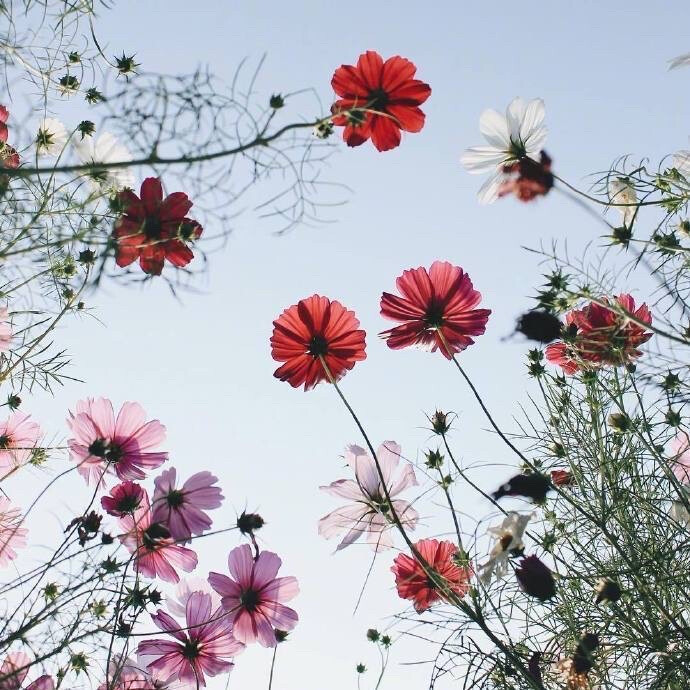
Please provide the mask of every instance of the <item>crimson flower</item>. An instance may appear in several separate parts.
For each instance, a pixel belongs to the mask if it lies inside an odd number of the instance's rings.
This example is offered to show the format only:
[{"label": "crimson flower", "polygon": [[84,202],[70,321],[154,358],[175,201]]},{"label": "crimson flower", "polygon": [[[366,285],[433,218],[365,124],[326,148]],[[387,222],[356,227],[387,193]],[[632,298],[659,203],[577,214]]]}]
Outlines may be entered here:
[{"label": "crimson flower", "polygon": [[571,472],[567,470],[560,469],[556,469],[551,471],[550,475],[552,484],[555,486],[569,486],[574,484],[574,478]]},{"label": "crimson flower", "polygon": [[401,140],[401,130],[418,133],[424,125],[425,117],[419,106],[426,101],[431,92],[429,85],[414,78],[416,67],[412,62],[399,56],[390,57],[385,61],[376,51],[368,51],[359,57],[357,65],[341,65],[334,73],[331,83],[338,98],[332,106],[333,125],[344,126],[343,137],[348,146],[355,147],[370,139],[378,151],[385,151],[397,147]]},{"label": "crimson flower", "polygon": [[131,481],[126,481],[117,485],[111,489],[110,494],[101,498],[101,504],[103,508],[107,513],[116,517],[122,517],[128,514],[134,513],[140,506],[144,500],[145,492],[141,486]]},{"label": "crimson flower", "polygon": [[426,611],[437,601],[446,599],[448,590],[463,598],[469,589],[469,581],[472,574],[472,567],[462,566],[457,563],[458,547],[450,541],[439,541],[435,539],[426,539],[417,542],[414,546],[424,560],[437,574],[436,578],[444,583],[443,591],[439,591],[436,583],[432,581],[415,557],[400,553],[394,560],[394,564],[391,569],[395,576],[397,590],[400,598],[412,600],[415,610],[419,613]]},{"label": "crimson flower", "polygon": [[176,267],[184,267],[195,257],[187,244],[201,236],[202,228],[200,224],[185,216],[193,204],[184,192],[175,192],[164,198],[160,178],[148,178],[143,181],[139,197],[131,189],[125,189],[118,195],[123,208],[123,215],[116,221],[113,236],[117,245],[116,262],[119,267],[128,266],[138,258],[142,270],[147,274],[160,275],[166,259]]},{"label": "crimson flower", "polygon": [[221,603],[232,623],[235,637],[246,644],[257,641],[264,647],[276,647],[276,631],[291,631],[298,621],[298,614],[292,609],[283,604],[299,594],[299,586],[296,578],[292,576],[276,578],[283,561],[273,552],[263,551],[254,560],[251,548],[247,543],[230,550],[228,558],[228,567],[232,577],[213,572],[209,573],[208,581],[211,586],[221,597]]},{"label": "crimson flower", "polygon": [[7,144],[9,132],[6,123],[9,117],[9,112],[5,106],[0,106],[0,167],[14,169],[18,167],[20,162],[19,156],[16,150],[11,146]]},{"label": "crimson flower", "polygon": [[159,628],[173,639],[154,639],[140,642],[137,650],[140,657],[146,661],[148,670],[163,677],[175,678],[191,687],[202,687],[206,686],[205,675],[214,676],[232,670],[233,664],[229,659],[235,656],[243,649],[243,645],[234,638],[229,617],[220,609],[212,611],[212,597],[207,593],[196,591],[191,594],[186,603],[185,612],[186,624],[181,625],[177,620],[160,609],[152,617],[153,621]]},{"label": "crimson flower", "polygon": [[472,281],[462,269],[447,262],[435,261],[429,270],[423,267],[407,270],[395,281],[401,296],[383,292],[380,305],[382,317],[403,323],[380,334],[391,349],[400,349],[411,346],[417,346],[433,352],[439,349],[446,358],[451,359],[454,353],[460,352],[474,343],[472,336],[483,335],[491,310],[475,308],[481,300],[481,294],[473,288]]},{"label": "crimson flower", "polygon": [[359,361],[366,359],[365,331],[359,329],[360,324],[353,312],[348,310],[340,303],[316,294],[300,301],[286,310],[273,322],[274,328],[271,340],[273,360],[285,363],[274,372],[275,377],[295,387],[303,385],[305,391],[328,378],[320,358],[324,359],[333,379],[338,380]]},{"label": "crimson flower", "polygon": [[553,186],[554,178],[551,170],[552,160],[543,149],[540,153],[540,161],[538,162],[528,157],[524,157],[519,160],[503,165],[503,171],[504,178],[498,190],[498,196],[502,197],[511,194],[521,201],[526,202],[533,201],[536,197],[546,195]]},{"label": "crimson flower", "polygon": [[610,365],[614,366],[629,364],[643,353],[637,348],[652,337],[653,334],[618,310],[623,310],[643,323],[651,324],[652,318],[649,308],[644,303],[637,309],[633,297],[628,294],[620,294],[613,301],[603,298],[602,304],[592,302],[582,309],[570,311],[565,317],[567,337],[564,341],[551,344],[545,350],[547,360],[558,365],[568,374],[572,374],[588,366]]}]

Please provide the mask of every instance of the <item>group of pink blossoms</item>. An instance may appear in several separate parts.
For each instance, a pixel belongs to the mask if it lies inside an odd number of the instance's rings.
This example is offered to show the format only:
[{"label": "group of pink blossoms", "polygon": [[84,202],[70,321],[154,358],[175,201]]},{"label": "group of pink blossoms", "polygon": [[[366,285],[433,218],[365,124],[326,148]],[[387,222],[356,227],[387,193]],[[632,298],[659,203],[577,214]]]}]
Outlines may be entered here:
[{"label": "group of pink blossoms", "polygon": [[[119,480],[101,499],[103,509],[118,520],[121,542],[132,554],[136,570],[141,575],[173,583],[180,582],[179,571],[190,572],[197,566],[197,555],[186,544],[211,528],[212,520],[206,511],[220,507],[223,497],[215,476],[207,471],[198,472],[181,483],[174,468],[164,470],[154,480],[153,498],[139,482],[168,460],[168,454],[157,449],[165,439],[165,427],[157,420],[147,421],[145,412],[138,403],[126,402],[117,414],[109,400],[100,398],[80,401],[67,421],[72,433],[68,444],[71,455],[86,482],[104,489],[111,478]],[[276,577],[282,561],[275,553],[264,551],[253,554],[250,545],[235,547],[228,556],[229,575],[209,573],[209,586],[220,598],[219,606],[212,606],[211,594],[206,589],[190,592],[185,605],[186,626],[161,610],[153,617],[154,623],[173,639],[157,639],[140,642],[139,655],[146,658],[148,670],[162,676],[176,676],[180,681],[204,683],[204,677],[229,670],[231,658],[247,644],[257,641],[265,647],[276,646],[276,631],[292,631],[298,620],[296,612],[284,604],[299,593],[295,577]]]}]

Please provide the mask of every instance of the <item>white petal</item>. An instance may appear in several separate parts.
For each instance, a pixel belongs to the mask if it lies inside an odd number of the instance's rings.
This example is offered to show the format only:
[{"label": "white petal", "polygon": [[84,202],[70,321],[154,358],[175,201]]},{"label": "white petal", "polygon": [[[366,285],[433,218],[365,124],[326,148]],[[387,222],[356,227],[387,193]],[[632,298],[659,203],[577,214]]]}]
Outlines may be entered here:
[{"label": "white petal", "polygon": [[461,157],[461,163],[470,174],[482,174],[488,172],[493,171],[504,163],[508,157],[507,153],[494,147],[484,146],[479,147],[473,147],[466,150]]},{"label": "white petal", "polygon": [[679,150],[673,157],[674,167],[682,174],[686,176],[690,173],[690,151],[686,150]]},{"label": "white petal", "polygon": [[545,118],[545,107],[542,99],[538,98],[532,100],[527,104],[520,130],[520,140],[526,143],[533,137],[536,137],[539,131],[543,130],[545,136],[545,128],[542,126]]},{"label": "white petal", "polygon": [[527,106],[525,102],[522,98],[518,97],[511,101],[506,110],[506,117],[508,125],[508,130],[510,138],[516,142],[521,140],[521,132],[522,124],[525,118],[525,114]]},{"label": "white petal", "polygon": [[490,145],[502,150],[508,150],[510,143],[510,139],[507,120],[505,116],[492,109],[487,109],[482,112],[479,123],[481,132]]},{"label": "white petal", "polygon": [[478,199],[481,204],[486,204],[493,203],[498,197],[498,192],[504,177],[500,171],[490,177],[481,187],[478,192]]}]

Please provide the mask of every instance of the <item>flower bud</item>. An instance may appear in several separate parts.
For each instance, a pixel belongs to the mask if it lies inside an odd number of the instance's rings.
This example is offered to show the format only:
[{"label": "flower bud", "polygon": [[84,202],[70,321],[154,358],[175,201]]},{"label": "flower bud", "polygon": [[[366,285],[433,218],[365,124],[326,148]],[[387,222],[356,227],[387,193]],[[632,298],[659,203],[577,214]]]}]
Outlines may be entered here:
[{"label": "flower bud", "polygon": [[285,106],[285,102],[284,97],[280,94],[274,94],[270,96],[269,104],[272,109],[279,109]]},{"label": "flower bud", "polygon": [[426,460],[425,465],[430,469],[440,469],[443,465],[444,457],[439,450],[431,450],[426,453]]},{"label": "flower bud", "polygon": [[237,518],[237,526],[242,534],[247,535],[247,534],[251,535],[255,531],[263,527],[265,523],[262,517],[255,513],[248,513],[243,511],[243,513]]},{"label": "flower bud", "polygon": [[625,413],[613,413],[608,416],[607,423],[615,431],[619,433],[624,433],[630,430],[632,426],[632,421]]},{"label": "flower bud", "polygon": [[534,472],[529,474],[520,474],[513,477],[492,494],[493,498],[497,500],[505,496],[520,496],[531,499],[537,503],[544,503],[547,493],[553,489],[550,479],[546,476],[538,472]]},{"label": "flower bud", "polygon": [[595,601],[597,604],[608,601],[615,602],[619,600],[622,594],[620,586],[616,581],[606,578],[600,578],[595,589],[596,595]]},{"label": "flower bud", "polygon": [[561,320],[551,312],[541,309],[536,309],[525,312],[518,318],[516,326],[516,331],[521,333],[529,339],[545,344],[549,343],[559,338],[562,328]]},{"label": "flower bud", "polygon": [[517,578],[521,588],[525,593],[542,601],[546,601],[554,597],[556,593],[555,581],[549,568],[537,557],[533,555],[523,558],[515,572]]}]

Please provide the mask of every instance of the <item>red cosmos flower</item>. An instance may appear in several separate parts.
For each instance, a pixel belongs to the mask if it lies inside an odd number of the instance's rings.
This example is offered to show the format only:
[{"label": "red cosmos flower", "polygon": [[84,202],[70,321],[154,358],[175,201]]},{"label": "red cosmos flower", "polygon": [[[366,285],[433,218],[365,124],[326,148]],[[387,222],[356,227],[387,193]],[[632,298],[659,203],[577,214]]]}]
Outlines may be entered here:
[{"label": "red cosmos flower", "polygon": [[[391,570],[395,576],[397,590],[400,598],[413,600],[414,609],[419,613],[426,611],[434,603],[445,598],[444,592],[439,592],[435,585],[429,578],[416,558],[400,553],[395,559]],[[454,558],[458,552],[458,547],[451,542],[427,539],[416,542],[415,547],[427,564],[434,568],[439,577],[443,579],[447,588],[462,598],[469,590],[469,580],[473,573],[471,567],[462,567],[455,562]]]},{"label": "red cosmos flower", "polygon": [[344,126],[343,138],[347,145],[353,147],[360,145],[370,138],[378,151],[385,151],[397,147],[401,140],[401,130],[418,133],[424,125],[425,116],[418,106],[425,102],[431,93],[430,85],[413,78],[417,68],[411,61],[396,55],[384,61],[377,52],[368,51],[359,57],[357,65],[343,65],[334,72],[331,83],[339,99],[332,105],[333,125]]},{"label": "red cosmos flower", "polygon": [[201,236],[203,230],[200,224],[185,216],[193,205],[185,193],[179,192],[172,193],[164,199],[160,178],[147,178],[142,183],[139,197],[130,189],[123,190],[118,196],[123,206],[123,215],[116,221],[113,235],[117,243],[116,264],[121,267],[128,266],[138,258],[143,272],[153,275],[161,275],[165,259],[177,267],[186,266],[194,257],[193,253],[186,243],[194,240]]},{"label": "red cosmos flower", "polygon": [[333,377],[338,380],[359,361],[366,359],[365,331],[359,329],[360,324],[353,312],[348,310],[340,303],[316,294],[300,301],[286,310],[273,322],[274,328],[271,341],[273,359],[284,364],[274,371],[274,376],[294,387],[304,384],[305,391],[328,378],[319,357],[323,357]]},{"label": "red cosmos flower", "polygon": [[520,201],[527,202],[534,200],[538,196],[545,196],[553,186],[554,178],[551,170],[552,160],[543,149],[540,154],[540,161],[538,162],[528,157],[524,157],[519,160],[503,166],[504,180],[499,187],[498,196],[502,197],[513,193]]},{"label": "red cosmos flower", "polygon": [[557,469],[551,471],[550,475],[552,484],[556,486],[569,486],[574,484],[574,479],[572,473],[567,470]]},{"label": "red cosmos flower", "polygon": [[[642,354],[638,347],[652,338],[652,333],[646,331],[644,327],[632,321],[626,316],[606,306],[592,302],[582,309],[569,312],[565,318],[570,335],[568,342],[560,342],[549,345],[545,352],[547,360],[560,366],[570,375],[587,365],[611,365],[615,366],[627,364]],[[628,294],[622,294],[615,298],[615,305],[644,323],[652,324],[652,317],[649,309],[645,303],[636,309],[635,300]],[[612,303],[605,297],[602,301],[608,306]]]},{"label": "red cosmos flower", "polygon": [[6,123],[9,117],[9,112],[5,106],[0,106],[0,167],[9,168],[14,169],[18,167],[20,162],[18,153],[13,147],[7,144],[9,132]]},{"label": "red cosmos flower", "polygon": [[402,322],[402,324],[379,334],[392,349],[401,349],[410,346],[418,346],[433,352],[439,349],[446,358],[451,359],[452,355],[465,349],[474,342],[471,336],[483,335],[491,310],[473,308],[481,301],[481,293],[475,290],[469,277],[462,269],[447,262],[435,261],[428,271],[423,267],[404,271],[395,281],[401,297],[384,292],[381,299],[381,315],[390,320]]}]

